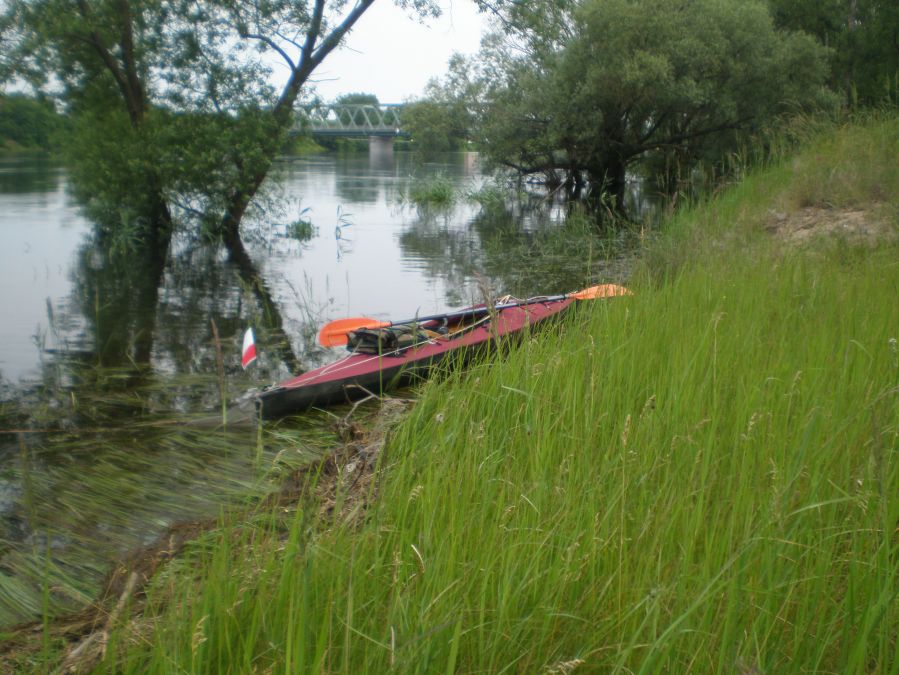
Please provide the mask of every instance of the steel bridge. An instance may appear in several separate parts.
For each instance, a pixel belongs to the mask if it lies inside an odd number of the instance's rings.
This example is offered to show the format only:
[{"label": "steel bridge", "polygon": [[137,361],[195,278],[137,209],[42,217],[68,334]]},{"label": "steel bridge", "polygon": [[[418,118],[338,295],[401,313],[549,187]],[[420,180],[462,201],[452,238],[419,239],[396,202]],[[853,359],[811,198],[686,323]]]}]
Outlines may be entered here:
[{"label": "steel bridge", "polygon": [[409,133],[403,130],[401,124],[402,104],[331,104],[305,107],[297,111],[297,121],[291,132],[292,135],[309,134],[314,137],[325,138],[384,138],[409,137]]}]

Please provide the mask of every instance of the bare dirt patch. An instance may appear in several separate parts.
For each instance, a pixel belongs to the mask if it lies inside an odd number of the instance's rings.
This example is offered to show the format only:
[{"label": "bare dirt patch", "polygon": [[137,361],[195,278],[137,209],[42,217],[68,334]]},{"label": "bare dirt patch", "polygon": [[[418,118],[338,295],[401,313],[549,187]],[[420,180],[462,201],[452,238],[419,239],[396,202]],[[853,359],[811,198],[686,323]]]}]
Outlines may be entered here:
[{"label": "bare dirt patch", "polygon": [[827,237],[842,238],[851,243],[875,245],[884,241],[891,241],[899,238],[899,229],[884,213],[884,209],[879,207],[865,208],[827,208],[812,206],[803,208],[791,213],[771,211],[765,224],[765,231],[789,243],[801,245],[819,237]]}]

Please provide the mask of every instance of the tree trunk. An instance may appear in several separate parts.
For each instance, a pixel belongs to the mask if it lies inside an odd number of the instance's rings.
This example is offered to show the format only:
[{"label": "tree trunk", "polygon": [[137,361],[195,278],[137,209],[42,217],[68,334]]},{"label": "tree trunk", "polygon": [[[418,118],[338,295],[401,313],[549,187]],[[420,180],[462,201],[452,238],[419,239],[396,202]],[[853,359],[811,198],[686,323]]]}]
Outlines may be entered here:
[{"label": "tree trunk", "polygon": [[263,317],[267,325],[284,335],[284,361],[292,372],[301,372],[301,364],[294,352],[285,327],[285,323],[272,293],[243,244],[236,227],[232,227],[222,234],[229,253],[229,261],[234,265],[243,284],[251,289],[261,307]]},{"label": "tree trunk", "polygon": [[[626,177],[626,163],[621,157],[613,156],[607,158],[602,165],[590,168],[589,172],[591,183],[590,200],[597,207],[610,206],[615,213],[623,213],[625,209]],[[611,197],[611,204],[608,203],[606,196]]]},{"label": "tree trunk", "polygon": [[858,4],[856,0],[850,0],[849,5],[849,13],[847,19],[847,33],[848,47],[845,51],[847,58],[845,77],[846,100],[850,106],[854,106],[856,97],[854,89],[855,75],[855,65],[853,57],[855,50],[855,31],[857,23]]}]

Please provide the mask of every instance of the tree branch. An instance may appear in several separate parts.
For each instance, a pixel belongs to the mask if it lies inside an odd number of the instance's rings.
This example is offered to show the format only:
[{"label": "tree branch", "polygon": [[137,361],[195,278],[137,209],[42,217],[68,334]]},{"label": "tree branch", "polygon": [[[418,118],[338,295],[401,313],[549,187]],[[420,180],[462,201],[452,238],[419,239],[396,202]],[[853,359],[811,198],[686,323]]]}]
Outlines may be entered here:
[{"label": "tree branch", "polygon": [[315,69],[331,51],[337,47],[342,39],[352,28],[358,20],[373,4],[375,0],[360,0],[339,25],[335,28],[316,46],[321,30],[324,12],[325,0],[316,0],[313,16],[307,34],[299,64],[293,70],[291,76],[276,105],[273,114],[280,128],[286,127],[289,123],[294,104],[301,88]]},{"label": "tree branch", "polygon": [[748,116],[741,119],[720,124],[715,126],[697,130],[689,133],[685,132],[644,146],[642,151],[680,143],[692,139],[723,131],[740,129],[747,122],[753,118],[753,116]]},{"label": "tree branch", "polygon": [[252,39],[257,40],[268,46],[279,54],[286,62],[292,71],[296,69],[296,65],[290,57],[290,55],[278,45],[275,41],[268,37],[260,34],[250,33],[243,31],[239,31],[239,36],[243,39]]},{"label": "tree branch", "polygon": [[358,20],[371,6],[375,0],[360,0],[354,8],[341,24],[338,25],[312,53],[312,68],[317,67],[326,56],[337,47],[343,38],[352,28]]},{"label": "tree branch", "polygon": [[316,42],[320,36],[321,27],[323,18],[325,0],[317,0],[313,12],[313,17],[306,35],[306,39],[303,46],[300,65],[303,65],[310,60]]},{"label": "tree branch", "polygon": [[125,73],[132,98],[132,104],[142,120],[145,108],[143,87],[138,72],[138,67],[135,60],[131,9],[128,0],[117,0],[116,5],[119,12],[120,33],[120,46],[122,50],[122,57]]},{"label": "tree branch", "polygon": [[[86,32],[86,41],[97,54],[117,84],[125,102],[133,126],[138,126],[142,123],[144,110],[140,93],[132,90],[133,81],[136,77],[136,72],[129,76],[110,52],[97,31],[92,28],[91,12],[85,0],[77,0],[78,11],[89,28]],[[123,34],[122,39],[123,43],[122,47],[124,52],[129,41]],[[130,54],[133,60],[133,46],[132,44]]]},{"label": "tree branch", "polygon": [[[747,122],[753,118],[751,115],[740,119],[701,129],[688,133],[686,132],[665,138],[655,142],[636,145],[627,146],[631,157],[641,154],[646,151],[682,143],[688,140],[724,131],[740,129]],[[619,144],[624,146],[627,144]]]}]

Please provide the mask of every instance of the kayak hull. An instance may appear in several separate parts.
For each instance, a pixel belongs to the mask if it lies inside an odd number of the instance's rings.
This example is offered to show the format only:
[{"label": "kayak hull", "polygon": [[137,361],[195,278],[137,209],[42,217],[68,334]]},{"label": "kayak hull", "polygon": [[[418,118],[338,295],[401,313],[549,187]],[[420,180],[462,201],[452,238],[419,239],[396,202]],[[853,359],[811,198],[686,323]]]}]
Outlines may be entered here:
[{"label": "kayak hull", "polygon": [[401,352],[389,352],[378,355],[353,353],[337,361],[286,380],[260,393],[258,399],[261,416],[265,419],[273,419],[302,412],[313,407],[323,407],[356,400],[372,393],[376,394],[423,379],[433,369],[458,358],[466,359],[496,344],[520,336],[530,327],[560,315],[573,304],[574,299],[566,298],[561,300],[530,301],[520,306],[510,307],[497,311],[494,317],[488,315],[470,326],[458,326],[461,330],[449,336],[422,342]]}]

